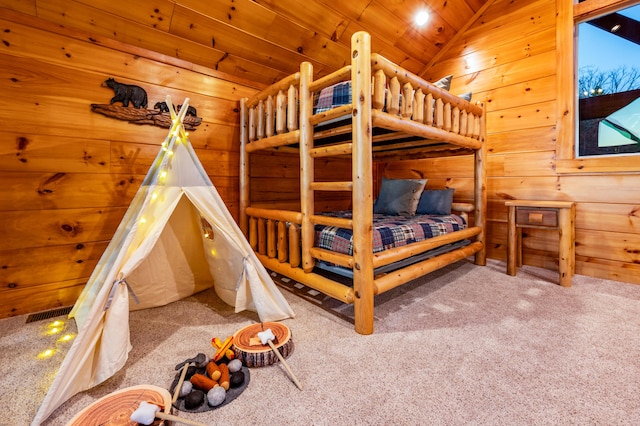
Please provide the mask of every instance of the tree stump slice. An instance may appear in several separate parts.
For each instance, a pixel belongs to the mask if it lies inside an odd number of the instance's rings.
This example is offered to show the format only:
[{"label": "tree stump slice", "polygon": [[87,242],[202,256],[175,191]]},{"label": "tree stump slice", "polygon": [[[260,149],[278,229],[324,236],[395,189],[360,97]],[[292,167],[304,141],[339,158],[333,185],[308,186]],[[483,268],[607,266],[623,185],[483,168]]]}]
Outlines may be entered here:
[{"label": "tree stump slice", "polygon": [[[66,426],[96,426],[100,425],[109,426],[138,426],[138,423],[130,419],[131,414],[137,409],[142,401],[145,401],[157,405],[165,414],[170,414],[172,403],[172,398],[170,394],[166,389],[151,385],[140,385],[119,390],[111,393],[97,400],[74,416]],[[164,424],[164,420],[156,418],[152,425],[159,426]]]},{"label": "tree stump slice", "polygon": [[248,367],[260,367],[274,364],[279,361],[278,357],[268,344],[262,345],[258,338],[258,333],[268,329],[271,329],[276,338],[272,341],[275,347],[282,355],[286,359],[293,352],[294,346],[290,329],[286,325],[275,322],[267,322],[254,324],[244,327],[235,333],[232,348],[237,359],[241,360],[244,365]]}]

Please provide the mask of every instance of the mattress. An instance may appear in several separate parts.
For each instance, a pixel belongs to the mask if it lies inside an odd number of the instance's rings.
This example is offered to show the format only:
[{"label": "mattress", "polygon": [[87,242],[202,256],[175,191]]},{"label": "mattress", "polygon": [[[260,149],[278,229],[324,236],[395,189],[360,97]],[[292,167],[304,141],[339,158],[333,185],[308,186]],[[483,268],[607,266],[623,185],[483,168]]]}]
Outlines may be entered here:
[{"label": "mattress", "polygon": [[[373,214],[373,252],[375,253],[417,242],[449,233],[465,229],[467,224],[463,217],[454,214],[448,215],[432,215],[394,216]],[[353,239],[352,230],[333,226],[315,225],[315,243],[317,247],[353,256]],[[325,213],[331,216],[352,219],[352,212],[349,210]]]}]

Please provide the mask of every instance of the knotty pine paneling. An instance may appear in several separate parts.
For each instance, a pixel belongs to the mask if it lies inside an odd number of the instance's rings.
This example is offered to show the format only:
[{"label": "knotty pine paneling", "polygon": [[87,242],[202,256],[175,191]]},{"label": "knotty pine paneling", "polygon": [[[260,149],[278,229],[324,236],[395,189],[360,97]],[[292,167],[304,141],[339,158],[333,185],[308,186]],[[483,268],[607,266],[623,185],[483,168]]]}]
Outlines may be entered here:
[{"label": "knotty pine paneling", "polygon": [[[71,244],[83,244],[87,241],[108,241],[124,215],[127,207],[106,207],[104,208],[83,208],[75,209],[71,208],[42,210],[28,210],[4,211],[0,212],[0,228],[4,237],[0,242],[0,251],[24,249],[32,249]],[[19,256],[28,258],[31,256]]]},{"label": "knotty pine paneling", "polygon": [[497,154],[509,152],[518,152],[516,153],[543,151],[555,151],[556,141],[556,132],[555,125],[551,125],[544,127],[517,129],[506,132],[492,133],[488,134],[486,141],[487,150],[489,154]]},{"label": "knotty pine paneling", "polygon": [[[434,78],[453,72],[452,91],[473,90],[475,100],[486,101],[488,112],[487,118],[488,178],[487,245],[489,257],[506,260],[506,209],[503,201],[510,199],[554,200],[573,201],[577,202],[576,233],[576,273],[640,284],[640,260],[637,249],[640,245],[639,199],[640,175],[627,173],[557,174],[555,156],[558,114],[556,94],[557,80],[555,40],[555,0],[497,0],[426,74]],[[557,266],[557,233],[527,229],[523,238],[524,264],[555,270]],[[430,160],[426,168],[432,176],[445,176],[452,165],[450,159]],[[421,168],[412,163],[411,168]]]},{"label": "knotty pine paneling", "polygon": [[[263,86],[256,82],[248,86],[216,71],[173,59],[163,62],[163,56],[118,42],[96,43],[96,39],[80,29],[52,28],[45,20],[14,14],[2,14],[3,42],[0,46],[0,60],[7,65],[0,68],[0,120],[3,124],[0,134],[0,265],[1,318],[73,304],[101,256],[167,134],[167,129],[148,125],[136,125],[91,112],[91,103],[108,103],[114,92],[101,84],[109,76],[121,82],[140,85],[147,91],[150,108],[169,94],[176,105],[188,97],[202,119],[202,125],[189,133],[196,152],[233,216],[237,218],[239,159],[238,98],[250,95]],[[72,15],[92,6],[78,2],[59,3],[38,1],[45,15],[68,9]],[[98,16],[84,14],[75,18]]]}]

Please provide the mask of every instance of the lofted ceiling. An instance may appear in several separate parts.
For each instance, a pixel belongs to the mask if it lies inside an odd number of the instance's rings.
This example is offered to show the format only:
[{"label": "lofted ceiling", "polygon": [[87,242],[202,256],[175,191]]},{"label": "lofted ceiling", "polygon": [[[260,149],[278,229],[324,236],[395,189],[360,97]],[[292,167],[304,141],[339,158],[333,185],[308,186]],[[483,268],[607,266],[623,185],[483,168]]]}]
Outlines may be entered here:
[{"label": "lofted ceiling", "polygon": [[[321,76],[342,66],[349,56],[350,38],[354,32],[364,30],[372,34],[372,49],[414,73],[422,74],[456,36],[473,22],[493,0],[217,0],[28,0],[22,4],[23,11],[56,23],[120,41],[267,85],[296,71],[302,61],[312,62],[316,76]],[[413,23],[414,14],[423,9],[431,14],[426,25],[419,27]]]}]

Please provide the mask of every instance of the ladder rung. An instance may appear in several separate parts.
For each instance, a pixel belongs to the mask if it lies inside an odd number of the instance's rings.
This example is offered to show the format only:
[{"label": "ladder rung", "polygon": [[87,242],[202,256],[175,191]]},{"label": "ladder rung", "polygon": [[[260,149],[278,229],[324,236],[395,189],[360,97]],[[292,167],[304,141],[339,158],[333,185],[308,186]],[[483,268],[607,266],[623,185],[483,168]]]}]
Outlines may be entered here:
[{"label": "ladder rung", "polygon": [[344,182],[315,182],[311,183],[311,189],[319,191],[351,191],[353,186],[351,181]]},{"label": "ladder rung", "polygon": [[350,141],[349,143],[345,143],[315,148],[310,150],[310,155],[315,158],[322,157],[342,155],[346,155],[351,154],[353,145]]},{"label": "ladder rung", "polygon": [[317,224],[321,225],[338,227],[339,228],[352,229],[353,225],[351,219],[337,217],[324,215],[312,215],[310,219],[313,224]]}]

